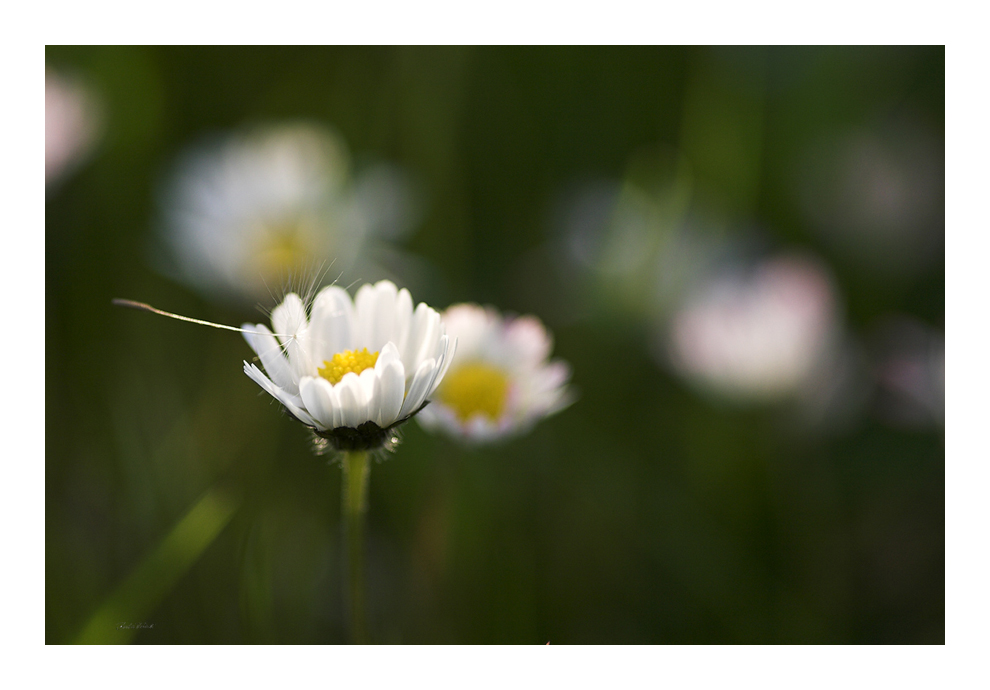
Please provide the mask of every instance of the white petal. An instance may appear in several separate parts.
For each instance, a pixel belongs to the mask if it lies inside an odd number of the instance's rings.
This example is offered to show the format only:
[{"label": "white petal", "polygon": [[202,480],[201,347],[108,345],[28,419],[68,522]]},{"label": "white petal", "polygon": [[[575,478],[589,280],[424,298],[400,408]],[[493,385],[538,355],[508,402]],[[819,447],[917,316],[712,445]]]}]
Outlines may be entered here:
[{"label": "white petal", "polygon": [[380,425],[380,383],[378,373],[372,368],[368,368],[361,372],[359,378],[361,385],[364,398],[366,402],[367,418],[365,421],[372,421]]},{"label": "white petal", "polygon": [[408,373],[414,371],[413,365],[419,343],[420,333],[424,327],[426,322],[429,307],[424,303],[420,303],[416,308],[411,318],[410,325],[410,330],[406,346],[400,353],[405,367]]},{"label": "white petal", "polygon": [[457,338],[450,339],[447,335],[448,340],[446,352],[430,391],[427,397],[432,394],[441,383],[449,368],[457,350],[458,342]]},{"label": "white petal", "polygon": [[347,373],[335,388],[340,403],[343,426],[355,428],[369,419],[367,412],[367,404],[362,384],[357,374]]},{"label": "white petal", "polygon": [[405,353],[402,358],[407,372],[417,371],[420,364],[423,360],[433,354],[442,326],[439,314],[424,303],[420,303],[417,307],[413,317],[413,326]]},{"label": "white petal", "polygon": [[401,360],[395,359],[386,365],[379,374],[380,384],[379,396],[380,400],[380,420],[379,425],[383,427],[389,426],[397,420],[403,403],[404,383],[404,368]]},{"label": "white petal", "polygon": [[416,418],[423,427],[431,431],[442,431],[454,438],[461,440],[466,440],[466,429],[455,412],[438,401],[427,406]]},{"label": "white petal", "polygon": [[284,346],[297,383],[300,376],[311,375],[313,369],[308,350],[308,340],[306,333],[309,325],[304,304],[296,293],[289,293],[284,300],[272,313],[272,323],[280,341]]},{"label": "white petal", "polygon": [[331,359],[334,354],[350,349],[354,349],[354,307],[348,292],[337,286],[329,286],[320,291],[314,301],[309,332],[310,348],[314,363],[319,367],[325,361]]},{"label": "white petal", "polygon": [[550,363],[535,377],[530,394],[532,402],[530,403],[537,416],[548,416],[556,413],[567,407],[577,399],[576,393],[572,386],[565,385],[571,374],[569,365],[562,361],[557,360]]},{"label": "white petal", "polygon": [[446,358],[448,343],[448,336],[443,335],[437,343],[435,359],[436,363],[435,369],[426,393],[424,399],[428,398],[434,391],[439,383],[439,376],[443,367],[446,362]]},{"label": "white petal", "polygon": [[545,391],[550,391],[563,385],[570,377],[570,368],[568,364],[562,361],[558,360],[550,363],[535,373],[530,382],[533,390],[542,392]]},{"label": "white petal", "polygon": [[259,357],[266,372],[275,385],[294,394],[298,392],[297,380],[278,342],[265,325],[261,324],[245,324],[241,327],[254,332],[252,333],[244,333],[245,338],[250,346]]},{"label": "white petal", "polygon": [[538,400],[538,408],[543,416],[550,416],[566,408],[575,402],[577,397],[570,387],[565,387],[543,395],[547,396],[542,399]]},{"label": "white petal", "polygon": [[441,358],[446,350],[448,342],[448,337],[441,328],[441,335],[437,340],[435,344],[434,350],[431,354],[433,358],[439,362]]},{"label": "white petal", "polygon": [[397,293],[395,308],[395,326],[392,340],[395,344],[400,354],[404,352],[409,339],[412,326],[413,304],[411,296],[408,290],[404,288]]},{"label": "white petal", "polygon": [[511,430],[511,425],[503,427],[494,423],[486,416],[482,414],[477,414],[467,421],[464,426],[465,437],[471,442],[480,443],[488,442],[505,435]]},{"label": "white petal", "polygon": [[499,336],[501,329],[501,317],[493,310],[489,310],[474,304],[458,304],[450,307],[444,311],[442,317],[446,333],[453,338],[458,338],[460,351],[468,359],[476,359],[486,349],[499,342]]},{"label": "white petal", "polygon": [[443,407],[438,404],[430,404],[417,414],[416,419],[421,426],[429,431],[434,431],[441,427],[442,423],[440,419],[440,411]]},{"label": "white petal", "polygon": [[332,401],[334,405],[333,412],[333,428],[345,426],[344,421],[343,409],[340,403],[339,392],[335,387],[332,392]]},{"label": "white petal", "polygon": [[303,377],[300,382],[300,392],[302,400],[307,410],[323,429],[334,429],[334,418],[333,389],[329,382],[321,377]]},{"label": "white petal", "polygon": [[393,342],[389,342],[381,349],[374,368],[379,374],[384,371],[385,367],[394,361],[400,361],[398,350],[396,346]]},{"label": "white petal", "polygon": [[244,370],[247,375],[278,401],[285,406],[287,410],[303,423],[312,426],[320,426],[302,407],[301,400],[295,396],[290,394],[273,384],[255,365],[244,362]]},{"label": "white petal", "polygon": [[396,287],[391,281],[383,280],[375,285],[375,298],[372,318],[370,323],[369,342],[369,349],[373,351],[379,351],[392,337],[395,327],[397,291]]},{"label": "white petal", "polygon": [[425,400],[428,388],[436,372],[436,361],[431,358],[422,362],[416,372],[413,378],[398,416],[402,418],[412,414]]},{"label": "white petal", "polygon": [[[281,304],[272,311],[272,323],[276,333],[294,335],[308,326],[305,307],[299,296],[294,293],[289,293]],[[281,342],[285,343],[288,339],[280,338]]]},{"label": "white petal", "polygon": [[354,298],[355,308],[355,324],[356,328],[355,339],[355,349],[367,347],[372,350],[371,344],[372,325],[375,313],[376,296],[374,287],[370,284],[364,284],[358,290]]},{"label": "white petal", "polygon": [[312,375],[315,371],[309,351],[310,346],[309,331],[308,328],[301,331],[293,338],[289,339],[285,345],[285,349],[288,360],[293,373],[294,379],[298,381],[301,377]]},{"label": "white petal", "polygon": [[552,338],[544,326],[535,316],[523,316],[515,319],[506,326],[504,333],[506,346],[510,351],[510,356],[518,362],[533,366],[545,360],[549,355],[552,348]]}]

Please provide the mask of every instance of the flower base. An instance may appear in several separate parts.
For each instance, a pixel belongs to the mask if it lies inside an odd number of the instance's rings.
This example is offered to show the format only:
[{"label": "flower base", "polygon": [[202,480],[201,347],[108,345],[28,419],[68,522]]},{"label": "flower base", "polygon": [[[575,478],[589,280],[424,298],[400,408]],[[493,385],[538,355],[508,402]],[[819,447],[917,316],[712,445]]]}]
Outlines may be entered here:
[{"label": "flower base", "polygon": [[318,454],[329,451],[340,452],[368,451],[381,450],[392,451],[399,440],[398,427],[408,421],[422,410],[430,401],[426,401],[413,413],[384,428],[371,421],[365,422],[356,428],[348,427],[340,427],[330,430],[321,430],[310,427],[315,435],[315,442]]}]

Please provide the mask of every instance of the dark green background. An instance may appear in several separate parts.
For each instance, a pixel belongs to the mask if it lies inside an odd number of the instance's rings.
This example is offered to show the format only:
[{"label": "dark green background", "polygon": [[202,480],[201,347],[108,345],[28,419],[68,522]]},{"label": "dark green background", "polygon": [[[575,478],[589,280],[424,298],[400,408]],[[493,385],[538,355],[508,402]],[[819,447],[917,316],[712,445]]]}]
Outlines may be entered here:
[{"label": "dark green background", "polygon": [[[470,452],[409,424],[397,454],[372,468],[367,537],[369,614],[373,641],[392,643],[944,643],[944,444],[942,430],[904,431],[882,424],[867,410],[839,434],[792,433],[777,410],[723,405],[702,398],[656,365],[648,350],[649,324],[595,310],[579,318],[560,310],[525,276],[561,274],[548,243],[552,202],[577,179],[622,177],[636,154],[660,146],[693,153],[698,179],[721,200],[720,213],[760,225],[778,246],[803,248],[824,257],[837,277],[851,333],[861,333],[885,313],[907,313],[941,329],[944,322],[944,260],[902,280],[881,279],[817,242],[795,203],[791,176],[795,157],[821,135],[910,112],[944,138],[944,48],[88,48],[47,47],[46,63],[86,77],[104,98],[106,129],[93,157],[51,194],[46,203],[46,642],[70,642],[206,491],[241,497],[232,521],[186,570],[153,563],[130,583],[133,608],[118,622],[154,624],[132,637],[142,643],[339,643],[347,640],[341,592],[340,470],[311,454],[305,430],[285,417],[240,370],[250,352],[240,336],[110,307],[111,297],[135,298],[180,313],[238,325],[257,313],[217,305],[155,272],[149,261],[157,187],[180,150],[210,132],[300,117],[334,125],[358,160],[394,160],[413,175],[423,192],[424,216],[404,248],[425,261],[435,279],[413,297],[440,308],[457,301],[490,302],[505,310],[534,311],[555,331],[557,355],[571,362],[581,398],[570,408],[506,445]],[[717,134],[755,113],[763,118],[749,178],[724,173]],[[694,141],[684,113],[707,119],[716,140]],[[128,634],[108,628],[101,641],[126,641]]]}]

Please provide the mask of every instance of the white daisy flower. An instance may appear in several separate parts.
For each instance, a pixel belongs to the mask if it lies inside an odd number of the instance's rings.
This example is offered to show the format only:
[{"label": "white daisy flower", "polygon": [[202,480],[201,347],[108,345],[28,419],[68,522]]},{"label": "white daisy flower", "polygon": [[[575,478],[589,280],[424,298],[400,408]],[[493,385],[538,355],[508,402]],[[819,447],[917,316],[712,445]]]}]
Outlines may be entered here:
[{"label": "white daisy flower", "polygon": [[[195,148],[181,159],[163,198],[164,220],[161,237],[171,247],[179,277],[211,296],[222,293],[252,300],[264,299],[290,279],[312,274],[321,268],[313,257],[330,260],[334,276],[356,268],[371,232],[388,235],[398,231],[383,225],[403,223],[402,213],[409,205],[400,174],[383,175],[375,168],[358,180],[352,180],[350,160],[345,143],[333,131],[312,125],[297,124],[258,129],[246,134],[232,134],[210,146]],[[374,266],[361,267],[362,275],[381,273]],[[383,214],[382,207],[396,211]]]},{"label": "white daisy flower", "polygon": [[485,308],[472,304],[459,304],[444,311],[443,320],[449,336],[458,339],[458,356],[437,392],[436,398],[417,418],[429,430],[438,429],[466,442],[483,443],[528,431],[538,420],[561,410],[573,401],[573,394],[566,385],[570,377],[570,367],[563,361],[547,361],[552,348],[552,337],[536,317],[503,318],[493,307]]},{"label": "white daisy flower", "polygon": [[353,301],[344,289],[332,285],[321,290],[313,300],[309,315],[300,296],[290,293],[272,313],[272,332],[263,324],[244,324],[246,341],[259,357],[265,373],[254,364],[244,363],[244,372],[284,406],[290,414],[305,425],[334,450],[348,451],[390,447],[396,442],[393,429],[420,411],[442,380],[452,359],[457,340],[446,335],[439,313],[422,302],[415,309],[408,289],[398,290],[392,282],[386,280],[361,286]]}]

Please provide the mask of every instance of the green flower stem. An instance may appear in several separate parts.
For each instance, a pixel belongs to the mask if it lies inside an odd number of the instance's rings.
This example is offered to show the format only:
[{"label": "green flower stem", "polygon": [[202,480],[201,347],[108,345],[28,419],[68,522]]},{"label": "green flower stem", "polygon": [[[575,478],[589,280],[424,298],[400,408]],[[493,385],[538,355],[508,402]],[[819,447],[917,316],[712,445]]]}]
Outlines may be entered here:
[{"label": "green flower stem", "polygon": [[350,598],[351,636],[352,642],[356,644],[367,644],[367,636],[365,623],[363,561],[364,553],[363,533],[364,517],[367,506],[368,482],[370,471],[369,454],[363,451],[345,452],[343,461],[342,504],[343,520],[345,524],[348,560],[348,575]]}]

